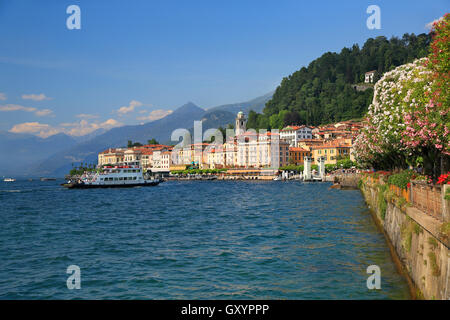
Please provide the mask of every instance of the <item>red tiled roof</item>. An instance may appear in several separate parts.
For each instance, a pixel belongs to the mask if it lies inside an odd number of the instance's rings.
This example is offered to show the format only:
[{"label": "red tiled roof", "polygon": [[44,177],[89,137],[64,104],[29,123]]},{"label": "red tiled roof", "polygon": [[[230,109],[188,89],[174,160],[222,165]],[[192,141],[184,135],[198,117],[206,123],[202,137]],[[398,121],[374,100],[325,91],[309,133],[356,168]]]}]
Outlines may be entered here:
[{"label": "red tiled roof", "polygon": [[264,135],[271,136],[275,136],[279,135],[279,133],[265,132],[267,133],[263,133],[259,135],[266,136]]},{"label": "red tiled roof", "polygon": [[292,125],[294,126],[288,126],[282,129],[281,131],[298,130],[304,128],[311,128],[311,129],[314,127],[303,125],[299,125],[301,126],[295,125],[296,126]]},{"label": "red tiled roof", "polygon": [[171,146],[159,144],[147,144],[149,145],[145,145],[139,148],[153,149],[156,148],[168,148]]},{"label": "red tiled roof", "polygon": [[114,148],[110,148],[104,151],[100,152],[100,154],[105,154],[118,153],[122,153],[125,151]]},{"label": "red tiled roof", "polygon": [[289,151],[298,152],[309,152],[308,150],[298,147],[291,147],[290,146]]}]

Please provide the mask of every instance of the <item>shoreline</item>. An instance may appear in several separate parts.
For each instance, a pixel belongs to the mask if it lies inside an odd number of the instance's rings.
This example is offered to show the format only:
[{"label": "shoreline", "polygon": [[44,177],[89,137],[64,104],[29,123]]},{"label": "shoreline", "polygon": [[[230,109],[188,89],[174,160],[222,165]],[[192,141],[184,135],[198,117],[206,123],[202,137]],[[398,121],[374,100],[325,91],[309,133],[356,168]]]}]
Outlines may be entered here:
[{"label": "shoreline", "polygon": [[[385,236],[386,242],[391,249],[393,259],[399,266],[399,270],[407,279],[410,289],[412,299],[437,300],[448,300],[448,279],[449,275],[448,258],[449,243],[444,240],[439,228],[446,221],[437,219],[411,205],[400,206],[394,198],[386,198],[383,191],[380,191],[379,185],[362,179],[359,188],[376,224]],[[381,181],[381,186],[386,182]]]},{"label": "shoreline", "polygon": [[394,264],[398,272],[404,277],[408,284],[410,296],[411,300],[417,300],[417,289],[418,289],[407,270],[406,265],[402,261],[386,231],[384,229],[380,222],[374,209],[370,207],[366,200],[365,201],[364,193],[359,189],[363,198],[367,208],[370,213],[373,220],[379,232],[382,233],[385,239],[386,243],[389,248],[390,254]]}]

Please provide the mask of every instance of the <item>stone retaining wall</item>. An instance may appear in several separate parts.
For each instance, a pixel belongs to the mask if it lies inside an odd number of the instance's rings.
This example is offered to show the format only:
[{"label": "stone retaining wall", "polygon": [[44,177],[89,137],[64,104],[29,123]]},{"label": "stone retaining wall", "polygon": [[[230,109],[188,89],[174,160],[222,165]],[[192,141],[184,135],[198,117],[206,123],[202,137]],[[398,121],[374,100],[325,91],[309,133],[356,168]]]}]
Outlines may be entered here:
[{"label": "stone retaining wall", "polygon": [[433,299],[450,299],[450,262],[448,234],[442,233],[443,222],[419,210],[392,192],[386,192],[390,190],[382,181],[378,184],[374,184],[368,179],[363,178],[360,187],[366,201],[379,225],[383,228],[388,239],[393,246],[405,270],[414,284],[418,298]]}]

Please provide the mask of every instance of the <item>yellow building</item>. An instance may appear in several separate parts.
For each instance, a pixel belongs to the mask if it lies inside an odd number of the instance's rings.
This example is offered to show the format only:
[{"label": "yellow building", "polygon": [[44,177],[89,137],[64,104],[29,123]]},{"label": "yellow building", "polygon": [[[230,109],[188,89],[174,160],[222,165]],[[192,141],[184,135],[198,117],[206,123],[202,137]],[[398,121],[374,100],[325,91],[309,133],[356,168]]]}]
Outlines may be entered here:
[{"label": "yellow building", "polygon": [[211,168],[209,169],[222,168],[225,166],[225,154],[222,145],[221,145],[210,148],[209,148],[205,151],[206,157],[206,167]]},{"label": "yellow building", "polygon": [[128,148],[124,153],[124,161],[127,162],[141,162],[142,152],[140,149],[132,148]]},{"label": "yellow building", "polygon": [[124,153],[126,149],[120,148],[110,148],[98,154],[98,165],[108,165],[108,164],[112,165],[116,164],[121,163],[124,161]]},{"label": "yellow building", "polygon": [[229,167],[227,168],[235,167],[237,162],[237,143],[235,139],[231,139],[225,143],[224,144],[224,151],[223,149],[224,154],[224,158],[225,164],[224,162],[224,167]]},{"label": "yellow building", "polygon": [[142,150],[141,163],[141,164],[145,172],[146,171],[153,166],[153,150],[144,150],[143,152]]},{"label": "yellow building", "polygon": [[325,164],[336,164],[338,159],[350,157],[350,152],[351,146],[344,144],[327,144],[329,145],[316,146],[312,147],[312,155],[315,164],[319,164],[317,160],[320,156],[325,158]]}]

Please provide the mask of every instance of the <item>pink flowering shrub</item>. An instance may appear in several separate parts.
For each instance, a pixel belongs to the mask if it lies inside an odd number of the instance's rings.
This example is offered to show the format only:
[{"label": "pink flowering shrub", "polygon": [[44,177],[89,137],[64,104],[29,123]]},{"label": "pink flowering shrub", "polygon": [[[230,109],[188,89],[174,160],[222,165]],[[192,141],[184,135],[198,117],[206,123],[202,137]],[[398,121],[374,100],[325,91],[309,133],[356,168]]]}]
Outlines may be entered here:
[{"label": "pink flowering shrub", "polygon": [[365,120],[365,126],[355,142],[354,153],[359,163],[381,168],[404,167],[408,164],[414,163],[419,157],[423,158],[425,165],[436,168],[441,157],[448,159],[450,152],[449,140],[450,126],[449,113],[450,105],[449,101],[450,47],[450,15],[446,14],[439,22],[435,23],[433,40],[429,57],[417,60],[411,63],[400,66],[384,75],[375,85],[374,96]]}]

